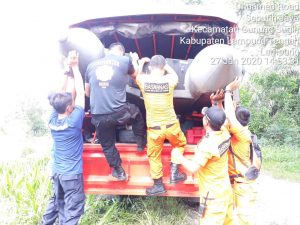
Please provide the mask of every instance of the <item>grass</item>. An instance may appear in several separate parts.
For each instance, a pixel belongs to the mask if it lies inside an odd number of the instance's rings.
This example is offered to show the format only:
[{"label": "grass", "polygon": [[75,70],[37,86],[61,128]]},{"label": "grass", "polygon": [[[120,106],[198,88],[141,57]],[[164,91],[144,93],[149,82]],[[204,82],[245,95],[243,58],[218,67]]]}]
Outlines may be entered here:
[{"label": "grass", "polygon": [[109,199],[97,196],[90,195],[87,199],[86,209],[80,224],[85,225],[101,225],[105,224],[118,225],[129,224],[150,225],[155,224],[168,225],[172,224],[173,225],[194,224],[194,219],[199,219],[196,210],[192,210],[185,204],[184,200],[180,198],[164,197],[117,197]]},{"label": "grass", "polygon": [[46,171],[49,160],[48,158],[38,160],[28,157],[30,158],[24,158],[17,161],[6,163],[0,163],[0,180],[1,184],[0,189],[0,212],[1,224],[19,225],[22,224],[37,224],[40,220],[45,208],[50,191],[51,183]]},{"label": "grass", "polygon": [[263,171],[271,175],[275,178],[286,179],[292,181],[300,182],[300,149],[296,147],[290,146],[273,146],[267,145],[269,146],[262,146],[263,162]]}]

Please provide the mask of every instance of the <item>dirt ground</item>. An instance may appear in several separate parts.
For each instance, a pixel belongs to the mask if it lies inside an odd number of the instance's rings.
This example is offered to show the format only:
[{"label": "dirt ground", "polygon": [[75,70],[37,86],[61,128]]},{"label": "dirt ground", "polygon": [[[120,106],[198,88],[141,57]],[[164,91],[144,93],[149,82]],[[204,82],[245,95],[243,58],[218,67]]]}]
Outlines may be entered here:
[{"label": "dirt ground", "polygon": [[259,179],[259,189],[257,207],[257,216],[256,214],[257,225],[300,225],[300,211],[299,213],[300,205],[300,183],[295,183],[283,180],[275,179],[267,175],[262,175]]}]

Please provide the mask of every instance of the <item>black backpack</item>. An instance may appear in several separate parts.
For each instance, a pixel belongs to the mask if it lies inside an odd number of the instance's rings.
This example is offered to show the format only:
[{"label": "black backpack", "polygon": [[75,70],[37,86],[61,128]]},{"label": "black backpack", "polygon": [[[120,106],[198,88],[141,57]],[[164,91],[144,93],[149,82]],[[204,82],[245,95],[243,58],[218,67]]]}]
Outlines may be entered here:
[{"label": "black backpack", "polygon": [[229,149],[232,154],[233,158],[234,166],[236,169],[235,161],[235,157],[245,166],[248,168],[244,174],[240,174],[236,176],[240,177],[239,176],[245,177],[249,180],[253,180],[257,178],[259,175],[262,163],[262,153],[259,145],[258,142],[257,136],[255,134],[251,134],[251,137],[252,143],[250,143],[249,152],[250,150],[250,159],[251,165],[248,165],[245,163],[243,161],[239,156],[234,153],[231,146],[230,147]]}]

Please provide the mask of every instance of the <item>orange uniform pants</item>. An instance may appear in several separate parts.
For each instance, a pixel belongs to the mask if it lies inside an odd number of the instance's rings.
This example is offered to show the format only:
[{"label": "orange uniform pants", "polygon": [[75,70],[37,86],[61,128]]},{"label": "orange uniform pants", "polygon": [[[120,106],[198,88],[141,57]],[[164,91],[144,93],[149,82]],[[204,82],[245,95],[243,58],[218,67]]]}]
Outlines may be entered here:
[{"label": "orange uniform pants", "polygon": [[250,183],[236,183],[236,181],[233,185],[234,195],[234,204],[237,216],[237,224],[240,225],[252,225],[256,224],[255,219],[255,212],[257,196],[257,184],[256,182]]},{"label": "orange uniform pants", "polygon": [[[200,225],[233,225],[233,194],[234,193],[230,192],[219,198],[211,199],[207,200],[206,205],[207,205],[204,216],[200,219]],[[200,197],[200,203],[203,203],[204,199]]]},{"label": "orange uniform pants", "polygon": [[[179,122],[177,122],[172,125],[162,126],[153,128],[153,129],[148,127],[147,134],[147,155],[149,159],[150,169],[151,178],[156,179],[163,177],[161,154],[163,149],[163,145],[166,138],[169,141],[173,148],[178,148],[183,154],[184,150],[184,146],[186,145],[186,139],[184,134],[181,130]],[[171,162],[174,163],[179,164],[175,159],[171,158]]]}]

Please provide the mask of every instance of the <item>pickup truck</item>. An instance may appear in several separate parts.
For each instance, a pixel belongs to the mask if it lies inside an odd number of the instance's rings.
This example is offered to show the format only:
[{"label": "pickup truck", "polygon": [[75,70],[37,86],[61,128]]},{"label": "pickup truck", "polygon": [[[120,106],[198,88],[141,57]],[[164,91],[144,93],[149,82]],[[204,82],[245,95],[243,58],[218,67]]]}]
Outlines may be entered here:
[{"label": "pickup truck", "polygon": [[[185,156],[192,157],[197,143],[205,133],[202,127],[201,112],[202,107],[210,105],[209,95],[218,89],[223,88],[237,76],[241,76],[243,72],[237,53],[230,45],[235,38],[237,25],[234,16],[221,12],[210,11],[189,6],[178,8],[149,8],[137,11],[133,9],[122,12],[113,12],[91,13],[85,18],[70,25],[68,31],[60,40],[60,52],[65,54],[72,49],[76,49],[80,55],[80,70],[83,75],[88,64],[94,59],[104,56],[107,46],[114,42],[120,42],[125,46],[126,52],[137,52],[140,57],[150,57],[156,54],[162,54],[177,73],[179,77],[179,82],[174,93],[174,107],[180,121],[182,129],[186,135],[188,144],[185,148]],[[84,146],[83,157],[83,167],[85,192],[89,194],[138,195],[145,195],[145,189],[152,185],[146,152],[137,152],[134,138],[130,125],[118,128],[118,140],[116,145],[120,153],[123,162],[123,166],[128,176],[127,181],[117,181],[111,176],[111,172],[101,148],[97,141],[89,112],[89,103],[87,99],[86,110],[86,116],[84,120],[83,129],[86,142]],[[188,172],[186,181],[175,185],[169,183],[169,170],[171,145],[166,142],[162,153],[163,169],[163,181],[167,191],[164,196],[191,197],[198,197],[197,178]],[[127,89],[127,100],[137,105],[145,115],[145,109],[141,93],[133,81],[129,79]]]}]

